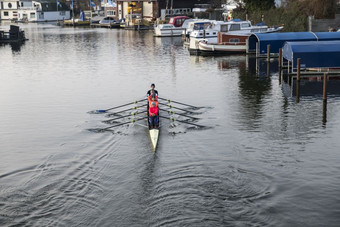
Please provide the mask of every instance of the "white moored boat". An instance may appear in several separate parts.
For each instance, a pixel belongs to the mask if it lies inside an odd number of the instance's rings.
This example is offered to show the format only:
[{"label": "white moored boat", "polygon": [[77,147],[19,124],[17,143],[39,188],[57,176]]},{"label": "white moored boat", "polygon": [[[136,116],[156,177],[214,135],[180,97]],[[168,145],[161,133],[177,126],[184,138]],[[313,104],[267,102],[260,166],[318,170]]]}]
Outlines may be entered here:
[{"label": "white moored boat", "polygon": [[228,22],[218,21],[209,21],[189,22],[190,26],[188,27],[193,30],[190,32],[189,49],[190,53],[195,54],[199,51],[199,43],[204,40],[212,47],[216,47],[216,45],[212,46],[211,44],[221,44],[218,39],[218,34],[230,35],[243,36],[249,36],[253,33],[266,33],[277,32],[283,29],[283,27],[270,28],[267,26],[262,24],[253,26],[250,21],[244,21],[236,19]]},{"label": "white moored boat", "polygon": [[228,35],[219,33],[218,36],[219,34],[218,41],[219,40],[218,44],[211,44],[209,43],[205,40],[197,40],[197,42],[198,48],[195,50],[190,52],[195,52],[195,54],[204,55],[211,55],[232,54],[242,54],[246,53],[246,51],[248,35]]},{"label": "white moored boat", "polygon": [[170,24],[158,24],[154,29],[155,36],[159,37],[172,36],[181,36],[184,29],[181,27],[175,27],[174,25]]}]

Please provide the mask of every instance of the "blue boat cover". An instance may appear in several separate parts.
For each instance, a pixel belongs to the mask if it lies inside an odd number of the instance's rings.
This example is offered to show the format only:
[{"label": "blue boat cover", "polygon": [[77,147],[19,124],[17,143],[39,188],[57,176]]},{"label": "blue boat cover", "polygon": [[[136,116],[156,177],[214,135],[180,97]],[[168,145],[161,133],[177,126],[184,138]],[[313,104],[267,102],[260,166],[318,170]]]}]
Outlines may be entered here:
[{"label": "blue boat cover", "polygon": [[335,41],[318,41],[296,42],[286,42],[283,47],[283,51],[282,53],[284,58],[289,61],[293,64],[293,69],[297,62],[297,58],[301,58],[301,68],[331,68],[340,67],[340,40]]},{"label": "blue boat cover", "polygon": [[317,33],[309,32],[290,32],[286,33],[256,33],[252,34],[249,38],[249,42],[248,51],[256,51],[256,43],[258,43],[259,49],[259,54],[265,54],[267,51],[267,45],[270,45],[270,53],[278,53],[280,48],[282,48],[285,42],[292,41],[312,41],[335,40],[340,40],[340,32],[315,32]]}]

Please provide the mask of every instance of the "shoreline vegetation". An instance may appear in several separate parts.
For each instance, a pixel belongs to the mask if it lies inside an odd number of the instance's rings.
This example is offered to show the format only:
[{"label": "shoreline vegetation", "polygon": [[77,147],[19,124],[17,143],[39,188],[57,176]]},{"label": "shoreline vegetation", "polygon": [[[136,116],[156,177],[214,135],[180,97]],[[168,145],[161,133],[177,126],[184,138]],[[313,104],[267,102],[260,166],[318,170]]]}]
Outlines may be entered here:
[{"label": "shoreline vegetation", "polygon": [[308,16],[314,16],[315,19],[334,19],[337,9],[337,0],[281,0],[281,6],[275,7],[275,0],[244,0],[242,1],[237,1],[239,7],[233,11],[233,18],[239,18],[243,20],[247,18],[253,22],[253,24],[264,22],[269,26],[280,25],[284,25],[283,32],[290,32],[307,31],[307,24]]}]

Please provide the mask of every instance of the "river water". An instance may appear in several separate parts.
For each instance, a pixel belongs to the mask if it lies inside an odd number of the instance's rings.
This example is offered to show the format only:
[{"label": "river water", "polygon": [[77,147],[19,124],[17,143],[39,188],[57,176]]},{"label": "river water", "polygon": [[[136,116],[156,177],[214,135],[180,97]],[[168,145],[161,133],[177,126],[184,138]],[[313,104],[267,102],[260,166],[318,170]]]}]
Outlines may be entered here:
[{"label": "river water", "polygon": [[[0,51],[0,226],[338,226],[340,221],[340,101],[339,94],[330,94],[327,105],[327,112],[323,111],[322,94],[318,92],[301,97],[299,102],[288,92],[290,85],[284,81],[280,82],[277,71],[271,70],[257,74],[254,68],[254,59],[246,56],[207,57],[191,56],[179,38],[154,38],[151,32],[81,28],[63,28],[49,24],[22,24],[29,40],[22,46],[1,45]],[[179,122],[170,126],[164,118],[157,153],[151,151],[146,129],[138,125],[119,127],[110,132],[96,133],[87,129],[109,127],[101,121],[108,119],[104,114],[88,114],[91,110],[108,108],[143,98],[151,83],[155,83],[160,96],[201,107],[196,123],[208,127],[200,129]],[[8,24],[2,24],[1,28],[7,30]],[[308,86],[308,80],[302,84]]]}]

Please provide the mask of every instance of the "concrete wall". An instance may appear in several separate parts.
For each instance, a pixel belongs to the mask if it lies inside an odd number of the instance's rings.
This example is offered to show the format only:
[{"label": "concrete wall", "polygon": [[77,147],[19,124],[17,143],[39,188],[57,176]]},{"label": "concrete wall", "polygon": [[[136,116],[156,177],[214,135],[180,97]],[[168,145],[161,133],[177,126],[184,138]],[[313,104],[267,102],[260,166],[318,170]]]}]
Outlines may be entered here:
[{"label": "concrete wall", "polygon": [[309,18],[308,21],[308,29],[309,31],[318,32],[325,32],[329,31],[330,28],[339,29],[340,27],[340,14],[336,14],[335,17],[335,19],[315,19]]}]

